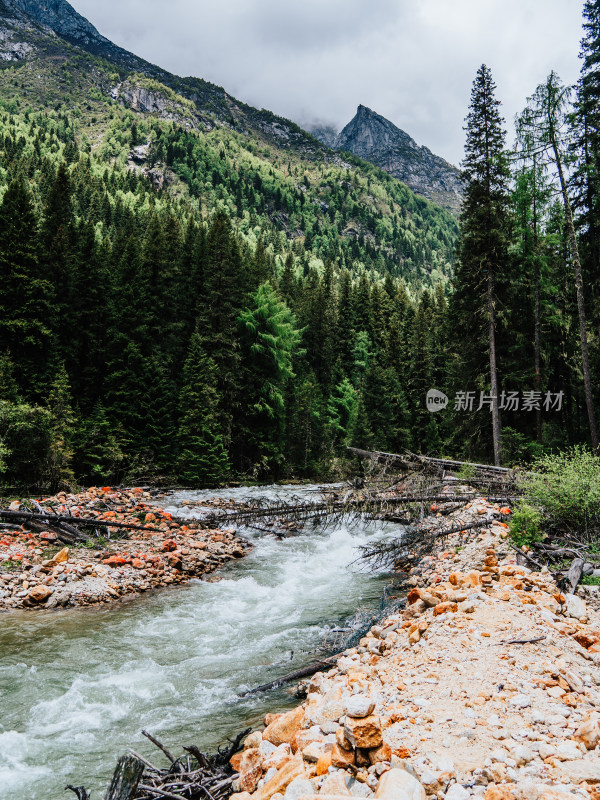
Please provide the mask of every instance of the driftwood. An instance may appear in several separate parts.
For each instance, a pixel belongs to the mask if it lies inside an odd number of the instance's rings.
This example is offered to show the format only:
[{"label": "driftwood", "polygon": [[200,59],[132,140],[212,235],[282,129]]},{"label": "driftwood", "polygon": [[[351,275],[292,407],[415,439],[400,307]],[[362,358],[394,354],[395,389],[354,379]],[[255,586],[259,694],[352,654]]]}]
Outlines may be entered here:
[{"label": "driftwood", "polygon": [[105,800],[134,800],[138,787],[144,771],[144,764],[134,756],[130,755],[125,755],[120,758],[105,796]]},{"label": "driftwood", "polygon": [[[226,800],[232,792],[232,784],[240,776],[234,772],[229,763],[231,756],[240,749],[242,741],[251,729],[247,729],[238,735],[229,747],[220,748],[216,756],[207,756],[194,746],[185,747],[186,754],[176,759],[168,748],[147,731],[141,731],[166,757],[169,763],[168,768],[160,768],[133,751],[119,759],[103,800],[160,800],[165,797],[171,800]],[[67,786],[81,800],[90,800],[90,796],[85,787]]]},{"label": "driftwood", "polygon": [[306,667],[280,677],[268,683],[255,687],[239,696],[246,697],[257,693],[271,690],[277,688],[282,685],[311,676],[322,669],[331,667],[332,665],[341,654],[337,654],[312,663]]},{"label": "driftwood", "polygon": [[575,558],[572,563],[565,577],[565,583],[570,589],[570,593],[574,593],[583,573],[584,561],[582,558]]}]

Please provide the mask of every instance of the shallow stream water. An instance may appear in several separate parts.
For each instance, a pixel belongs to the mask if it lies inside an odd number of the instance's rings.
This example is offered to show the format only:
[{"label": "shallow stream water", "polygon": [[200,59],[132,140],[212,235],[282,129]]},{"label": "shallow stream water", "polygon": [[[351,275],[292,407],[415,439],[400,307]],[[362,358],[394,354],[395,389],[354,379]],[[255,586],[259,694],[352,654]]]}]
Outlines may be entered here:
[{"label": "shallow stream water", "polygon": [[[168,589],[107,608],[72,609],[67,611],[14,613],[0,616],[0,799],[5,800],[58,800],[75,796],[64,790],[65,784],[84,785],[92,791],[92,800],[100,800],[116,761],[130,747],[161,766],[161,754],[139,733],[145,727],[178,754],[183,745],[195,744],[208,752],[259,720],[265,712],[296,703],[284,689],[240,699],[239,693],[312,662],[329,629],[353,617],[357,608],[378,608],[385,580],[383,576],[365,574],[352,565],[360,545],[370,540],[400,534],[399,525],[366,523],[308,526],[299,535],[280,541],[265,533],[242,531],[255,545],[250,555],[221,569],[222,580],[214,583],[195,581],[184,587]],[[258,487],[226,490],[217,494],[241,500],[258,497],[277,500],[298,496],[320,498],[316,487]],[[183,499],[198,500],[215,492],[174,493],[165,505],[175,514],[198,513],[181,507]]]}]

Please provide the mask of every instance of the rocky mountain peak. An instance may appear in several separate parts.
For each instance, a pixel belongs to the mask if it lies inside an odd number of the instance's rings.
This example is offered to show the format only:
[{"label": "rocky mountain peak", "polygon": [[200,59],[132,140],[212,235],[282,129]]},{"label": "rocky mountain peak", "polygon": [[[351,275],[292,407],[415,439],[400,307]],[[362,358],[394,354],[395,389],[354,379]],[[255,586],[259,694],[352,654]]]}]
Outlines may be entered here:
[{"label": "rocky mountain peak", "polygon": [[459,170],[423,146],[419,146],[410,136],[387,119],[361,103],[354,117],[335,138],[331,134],[331,127],[323,126],[313,128],[313,134],[327,145],[339,150],[345,150],[373,163],[408,185],[414,191],[453,211],[459,211],[462,195],[462,186]]}]

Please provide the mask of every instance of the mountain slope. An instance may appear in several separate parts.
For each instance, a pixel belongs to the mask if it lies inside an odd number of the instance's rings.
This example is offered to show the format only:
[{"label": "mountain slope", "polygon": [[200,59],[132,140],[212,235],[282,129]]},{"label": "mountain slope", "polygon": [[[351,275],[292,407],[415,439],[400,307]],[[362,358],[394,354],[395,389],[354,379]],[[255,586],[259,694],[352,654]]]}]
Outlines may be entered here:
[{"label": "mountain slope", "polygon": [[290,121],[239,102],[221,88],[200,79],[179,78],[113,45],[63,0],[0,0],[0,97],[6,110],[16,113],[26,109],[67,113],[78,147],[104,163],[146,174],[157,188],[193,202],[206,218],[224,202],[235,226],[256,243],[257,231],[282,233],[292,248],[321,266],[328,258],[355,272],[366,269],[403,278],[414,291],[427,284],[447,280],[451,272],[457,224],[447,212],[414,196],[406,187],[355,156],[341,156]]},{"label": "mountain slope", "polygon": [[459,170],[423,146],[419,146],[409,135],[385,118],[360,104],[354,117],[335,138],[330,126],[313,128],[313,134],[327,145],[338,150],[351,152],[373,163],[406,184],[414,191],[453,211],[457,211],[460,207],[462,188]]}]

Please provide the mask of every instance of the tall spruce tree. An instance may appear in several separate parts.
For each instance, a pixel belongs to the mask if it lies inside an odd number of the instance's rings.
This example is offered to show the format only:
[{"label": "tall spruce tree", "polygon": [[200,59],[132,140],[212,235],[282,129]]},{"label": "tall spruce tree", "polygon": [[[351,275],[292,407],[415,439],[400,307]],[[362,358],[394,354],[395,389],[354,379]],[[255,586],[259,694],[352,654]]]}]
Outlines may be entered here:
[{"label": "tall spruce tree", "polygon": [[53,286],[46,278],[39,261],[38,223],[29,192],[21,180],[15,180],[9,186],[0,205],[0,354],[9,351],[19,389],[29,397],[39,397],[46,379],[52,370],[54,353],[54,338],[51,330]]},{"label": "tall spruce tree", "polygon": [[[462,364],[468,368],[459,370],[462,378],[475,382],[478,376],[487,373],[491,397],[492,433],[494,464],[499,465],[502,459],[501,429],[499,403],[499,383],[496,340],[498,290],[508,266],[508,184],[509,174],[502,117],[499,112],[500,103],[495,96],[495,86],[489,67],[482,65],[478,70],[472,89],[469,110],[466,120],[466,133],[465,158],[462,165],[465,192],[460,221],[461,227],[453,299],[454,332],[460,339],[459,353]],[[487,365],[482,363],[481,354],[487,351]]]},{"label": "tall spruce tree", "polygon": [[568,237],[576,293],[583,378],[585,399],[591,443],[596,452],[599,447],[599,441],[592,385],[588,339],[585,293],[579,248],[575,228],[565,164],[567,136],[569,132],[570,100],[571,91],[569,87],[564,86],[556,72],[551,72],[546,81],[538,86],[534,94],[528,100],[527,124],[536,152],[554,167],[563,203],[566,229]]}]

